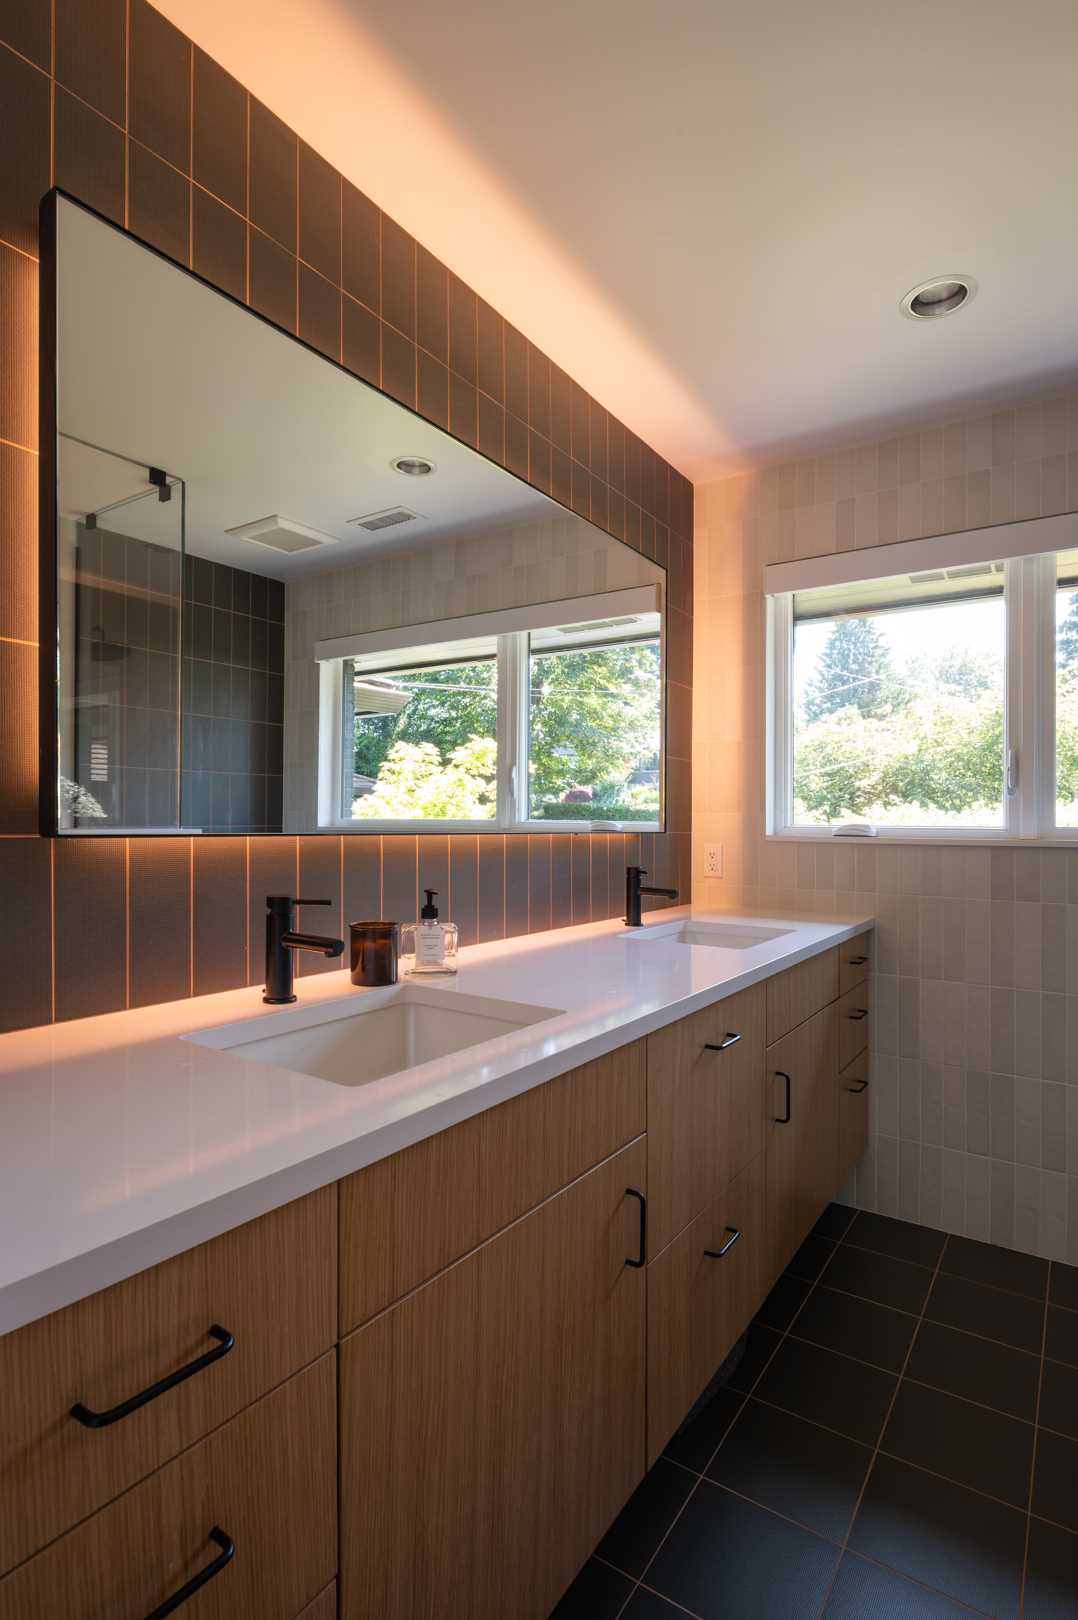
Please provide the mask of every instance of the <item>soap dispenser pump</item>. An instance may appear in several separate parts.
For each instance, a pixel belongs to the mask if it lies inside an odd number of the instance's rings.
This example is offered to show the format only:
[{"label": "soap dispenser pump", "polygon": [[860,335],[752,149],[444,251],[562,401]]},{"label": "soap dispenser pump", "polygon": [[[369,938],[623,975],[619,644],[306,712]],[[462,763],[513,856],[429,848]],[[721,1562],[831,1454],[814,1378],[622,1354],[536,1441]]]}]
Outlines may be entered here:
[{"label": "soap dispenser pump", "polygon": [[421,909],[419,923],[403,930],[404,952],[414,958],[405,971],[413,975],[436,974],[454,974],[457,970],[456,960],[458,933],[456,924],[440,922],[436,902],[438,891],[428,888],[424,890],[425,902]]}]

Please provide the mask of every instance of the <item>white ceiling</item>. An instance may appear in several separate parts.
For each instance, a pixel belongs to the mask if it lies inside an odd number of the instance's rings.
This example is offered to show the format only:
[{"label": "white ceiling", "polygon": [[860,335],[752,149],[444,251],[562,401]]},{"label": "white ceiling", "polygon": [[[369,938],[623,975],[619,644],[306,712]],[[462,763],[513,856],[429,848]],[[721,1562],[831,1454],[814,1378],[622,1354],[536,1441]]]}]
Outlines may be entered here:
[{"label": "white ceiling", "polygon": [[[600,0],[549,0],[527,7],[484,0],[157,0],[165,12],[665,456],[696,479],[741,463],[1072,375],[1078,358],[1078,95],[1078,4],[1066,0]],[[954,270],[974,275],[981,290],[966,311],[938,323],[913,324],[897,313],[900,296],[917,281]]]},{"label": "white ceiling", "polygon": [[[61,502],[67,513],[98,512],[147,488],[146,469],[154,465],[185,481],[186,548],[196,555],[281,578],[346,566],[354,561],[460,534],[565,515],[547,497],[70,202],[64,201],[58,221],[58,334],[59,428],[65,438],[112,452],[108,456],[66,445],[61,461]],[[334,543],[288,556],[225,531],[276,513],[333,537]],[[161,506],[153,496],[114,514],[110,526],[168,546],[179,544],[179,500]],[[350,521],[400,504],[419,514],[418,519],[371,535]],[[426,457],[436,468],[427,478],[410,478],[393,470],[392,460],[403,455]]]}]

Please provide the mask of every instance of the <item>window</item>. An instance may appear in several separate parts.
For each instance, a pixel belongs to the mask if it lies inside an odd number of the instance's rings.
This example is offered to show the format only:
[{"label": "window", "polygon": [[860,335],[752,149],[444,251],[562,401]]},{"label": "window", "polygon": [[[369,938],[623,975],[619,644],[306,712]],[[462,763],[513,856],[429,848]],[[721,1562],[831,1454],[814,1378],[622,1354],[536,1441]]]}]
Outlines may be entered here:
[{"label": "window", "polygon": [[[399,631],[344,638],[317,648],[322,675],[320,738],[320,824],[382,827],[420,823],[481,829],[515,827],[661,826],[663,689],[661,623],[653,587]],[[590,609],[587,619],[569,616]]]},{"label": "window", "polygon": [[[1078,536],[1078,518],[1066,516],[770,567],[766,572],[769,651],[769,832],[823,836],[857,823],[892,837],[1078,837],[1078,549],[1039,550],[1047,539]],[[983,560],[973,549],[1002,540],[1012,554]]]}]

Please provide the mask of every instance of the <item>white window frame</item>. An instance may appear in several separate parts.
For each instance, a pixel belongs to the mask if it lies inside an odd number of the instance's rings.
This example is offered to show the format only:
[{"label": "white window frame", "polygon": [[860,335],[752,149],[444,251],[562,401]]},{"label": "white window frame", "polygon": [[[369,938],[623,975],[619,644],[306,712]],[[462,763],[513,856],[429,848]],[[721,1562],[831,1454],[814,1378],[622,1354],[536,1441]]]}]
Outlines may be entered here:
[{"label": "white window frame", "polygon": [[1056,827],[1055,658],[1055,608],[1058,553],[1078,549],[1078,513],[1055,516],[767,567],[764,572],[767,737],[765,798],[767,838],[807,841],[835,839],[833,828],[793,823],[793,731],[792,690],[794,593],[826,585],[852,583],[974,562],[1003,562],[1006,623],[1004,745],[1004,823],[1002,827],[879,827],[874,842],[983,844],[1008,843],[1052,845],[1078,843],[1078,828]]},{"label": "white window frame", "polygon": [[[414,832],[465,833],[482,832],[583,833],[603,831],[654,833],[665,827],[666,721],[666,617],[662,610],[662,589],[659,584],[389,630],[355,634],[317,642],[314,652],[319,668],[318,825],[320,830],[392,834]],[[409,819],[354,820],[339,813],[342,775],[344,660],[375,653],[406,657],[410,650],[491,638],[496,640],[499,681],[497,736],[499,766],[495,817],[481,820]],[[530,634],[534,630],[646,612],[660,615],[660,813],[657,821],[528,819],[530,682]]]}]

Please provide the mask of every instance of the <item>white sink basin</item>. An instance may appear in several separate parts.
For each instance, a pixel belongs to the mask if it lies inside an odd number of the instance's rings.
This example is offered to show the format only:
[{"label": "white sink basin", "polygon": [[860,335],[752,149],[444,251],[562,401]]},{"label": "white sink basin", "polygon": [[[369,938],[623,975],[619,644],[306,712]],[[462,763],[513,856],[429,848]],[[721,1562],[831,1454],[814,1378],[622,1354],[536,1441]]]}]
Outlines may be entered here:
[{"label": "white sink basin", "polygon": [[451,990],[411,982],[376,990],[357,992],[355,1000],[339,1000],[200,1031],[184,1039],[348,1086],[357,1086],[406,1071],[432,1060],[482,1044],[526,1026],[559,1015],[559,1009],[464,994]]},{"label": "white sink basin", "polygon": [[714,922],[689,918],[667,925],[646,926],[639,930],[630,930],[628,936],[637,941],[671,943],[739,950],[747,950],[793,933],[791,928],[771,927],[752,924]]}]

